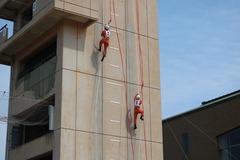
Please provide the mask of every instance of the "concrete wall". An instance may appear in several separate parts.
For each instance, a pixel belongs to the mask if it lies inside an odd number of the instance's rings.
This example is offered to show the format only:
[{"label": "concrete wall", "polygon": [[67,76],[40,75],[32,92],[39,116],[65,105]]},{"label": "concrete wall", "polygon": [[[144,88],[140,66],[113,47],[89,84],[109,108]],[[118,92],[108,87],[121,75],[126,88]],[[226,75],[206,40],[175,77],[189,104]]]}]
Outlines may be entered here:
[{"label": "concrete wall", "polygon": [[52,151],[54,138],[52,133],[46,135],[36,139],[26,144],[14,149],[10,150],[9,149],[9,154],[8,159],[11,160],[17,160],[15,159],[23,160],[30,159],[36,157],[36,156],[44,154]]},{"label": "concrete wall", "polygon": [[[102,54],[97,51],[102,27],[102,22],[105,23],[109,20],[109,2],[104,0],[103,7],[104,11],[103,20],[100,14],[98,23],[85,29],[81,24],[67,20],[63,22],[58,34],[58,44],[63,47],[58,49],[59,71],[56,76],[59,81],[56,87],[56,106],[62,106],[57,108],[56,115],[62,115],[57,117],[55,122],[56,132],[61,141],[56,144],[60,146],[60,150],[54,154],[54,159],[97,159],[128,159],[132,159],[131,141],[126,120],[127,113],[126,106],[125,92],[122,73],[122,67],[115,28],[114,21],[110,24],[111,28],[111,38],[107,56],[104,62],[100,62]],[[143,53],[144,65],[144,106],[145,110],[146,144],[147,153],[149,159],[162,159],[161,113],[160,104],[159,57],[157,29],[151,26],[157,26],[156,12],[157,6],[156,1],[143,1],[140,6],[141,14],[141,45]],[[121,49],[123,52],[123,62],[127,79],[127,88],[128,106],[133,117],[133,97],[138,90],[139,80],[138,44],[137,38],[134,2],[124,1],[115,1],[117,20],[119,27],[119,34]],[[138,129],[134,131],[131,127],[133,139],[132,142],[134,147],[135,159],[140,159],[145,157],[144,130],[142,122],[138,119]],[[149,22],[149,16],[152,21],[154,16],[156,21]],[[149,7],[151,10],[146,9]]]},{"label": "concrete wall", "polygon": [[163,131],[164,153],[164,160],[173,160],[171,159],[179,160],[186,159],[183,152],[178,144],[182,145],[182,133],[188,133],[189,137],[189,152],[188,159],[200,160],[205,159],[210,160],[214,159],[216,160],[220,159],[218,136],[235,128],[239,126],[239,117],[238,119],[240,113],[239,109],[240,98],[239,96],[211,105],[194,112],[173,118],[163,122]]},{"label": "concrete wall", "polygon": [[[109,1],[97,0],[90,1],[55,1],[59,8],[63,7],[74,10],[79,7],[94,8],[87,11],[90,15],[95,13],[99,5],[99,19],[97,23],[88,27],[70,18],[61,21],[35,42],[49,38],[56,33],[57,37],[57,65],[55,77],[55,84],[52,93],[55,94],[55,123],[53,149],[53,160],[66,160],[73,159],[78,160],[125,159],[132,160],[134,151],[134,159],[145,159],[147,154],[149,160],[163,159],[161,115],[159,51],[158,44],[157,9],[157,0],[140,0],[140,19],[141,25],[140,31],[141,45],[143,53],[144,81],[144,90],[143,88],[144,99],[143,103],[145,112],[145,119],[144,123],[138,118],[137,124],[139,129],[133,131],[133,97],[139,90],[140,78],[138,51],[137,26],[135,12],[135,1],[119,0],[115,1],[117,24],[119,28],[119,35],[121,48],[123,55],[124,72],[126,73],[127,101],[126,100],[122,65],[119,50],[115,25],[115,20],[110,24],[111,30],[111,38],[107,56],[103,62],[101,62],[102,53],[97,52],[100,34],[104,24],[109,20]],[[128,129],[127,118],[128,112],[130,112],[131,118],[131,134]],[[144,141],[144,124],[145,122],[146,140],[146,149]],[[15,57],[24,57],[26,54],[19,54]],[[32,45],[33,48],[38,47],[37,42]],[[29,147],[29,151],[34,150]],[[71,5],[73,2],[77,5]],[[86,12],[83,8],[82,12]],[[132,150],[131,143],[134,149]]]}]

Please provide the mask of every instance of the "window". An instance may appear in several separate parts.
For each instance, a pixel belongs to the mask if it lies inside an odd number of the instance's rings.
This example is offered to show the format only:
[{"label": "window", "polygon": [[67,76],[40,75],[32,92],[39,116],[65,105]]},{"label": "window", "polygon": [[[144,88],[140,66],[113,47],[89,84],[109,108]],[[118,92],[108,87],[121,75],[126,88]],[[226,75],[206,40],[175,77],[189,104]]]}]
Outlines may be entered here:
[{"label": "window", "polygon": [[22,83],[24,87],[24,91],[34,91],[34,95],[39,98],[42,97],[50,91],[54,86],[55,72],[57,59],[56,54],[56,39],[54,39],[46,44],[35,52],[30,55],[33,55],[29,57],[24,60],[20,63],[20,71],[18,75],[16,83],[16,87],[20,86]]},{"label": "window", "polygon": [[240,158],[240,128],[238,128],[219,136],[220,153],[221,155],[221,160],[239,160]]},{"label": "window", "polygon": [[17,125],[19,126],[13,126],[12,129],[12,135],[11,148],[15,148],[23,144],[22,135],[23,137],[23,129],[22,125]]},{"label": "window", "polygon": [[11,117],[12,120],[14,120],[15,124],[19,124],[12,127],[12,131],[11,136],[12,134],[11,143],[11,148],[15,148],[21,145],[31,141],[35,139],[45,135],[51,132],[51,130],[49,130],[49,121],[50,117],[48,112],[49,108],[50,105],[54,106],[55,104],[55,99],[54,94],[46,99],[19,113]]},{"label": "window", "polygon": [[189,138],[188,133],[183,133],[182,136],[182,146],[185,154],[188,155],[189,155]]}]

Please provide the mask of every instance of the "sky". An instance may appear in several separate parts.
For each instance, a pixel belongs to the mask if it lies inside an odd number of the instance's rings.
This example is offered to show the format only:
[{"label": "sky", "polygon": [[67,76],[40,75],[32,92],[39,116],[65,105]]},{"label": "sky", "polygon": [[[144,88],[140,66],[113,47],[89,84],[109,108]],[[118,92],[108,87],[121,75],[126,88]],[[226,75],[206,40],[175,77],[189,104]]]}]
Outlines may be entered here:
[{"label": "sky", "polygon": [[[9,92],[10,78],[10,67],[5,65],[0,65],[0,99],[0,115],[1,117],[3,113],[2,112],[5,108],[6,110],[6,106],[5,106],[7,102],[4,102],[4,99],[2,97],[4,91]],[[0,137],[0,160],[5,160],[5,154],[6,138],[7,124],[5,122],[1,122],[0,120],[0,132],[1,130]],[[8,26],[10,29],[12,25],[13,24],[6,21],[4,21],[0,19],[0,28],[1,28],[6,24],[8,24]],[[12,31],[9,31],[9,36],[13,35],[12,34]]]},{"label": "sky", "polygon": [[[191,110],[200,106],[201,102],[213,99],[240,89],[240,85],[239,81],[240,77],[240,15],[240,0],[235,0],[158,0],[159,43],[160,45],[160,67],[162,110],[162,118],[165,119],[172,116]],[[5,66],[0,65],[0,91],[9,91],[9,76],[10,68]],[[0,148],[0,160],[3,160],[5,144],[1,143]],[[5,136],[1,130],[0,143],[5,141]],[[6,23],[0,20],[0,28]],[[0,128],[4,128],[4,124],[0,122]]]},{"label": "sky", "polygon": [[207,101],[240,89],[240,41],[240,0],[235,0],[158,0],[159,35],[160,43],[160,62],[161,84],[162,112],[163,119],[191,110],[200,106],[202,101]]}]

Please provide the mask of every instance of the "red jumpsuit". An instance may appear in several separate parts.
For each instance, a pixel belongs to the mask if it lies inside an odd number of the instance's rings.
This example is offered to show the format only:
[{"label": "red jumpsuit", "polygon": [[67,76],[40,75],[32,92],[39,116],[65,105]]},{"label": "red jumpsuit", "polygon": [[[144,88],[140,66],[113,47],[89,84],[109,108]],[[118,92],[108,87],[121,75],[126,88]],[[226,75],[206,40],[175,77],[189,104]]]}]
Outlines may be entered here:
[{"label": "red jumpsuit", "polygon": [[101,34],[102,38],[100,42],[99,43],[99,48],[101,48],[102,44],[104,44],[104,48],[103,55],[106,56],[107,52],[107,48],[109,45],[110,31],[108,30],[103,30]]},{"label": "red jumpsuit", "polygon": [[139,99],[136,98],[138,94],[136,94],[134,98],[134,125],[136,125],[137,116],[140,112],[142,117],[144,116],[144,112],[140,107],[141,103],[142,105],[142,101],[143,100]]}]

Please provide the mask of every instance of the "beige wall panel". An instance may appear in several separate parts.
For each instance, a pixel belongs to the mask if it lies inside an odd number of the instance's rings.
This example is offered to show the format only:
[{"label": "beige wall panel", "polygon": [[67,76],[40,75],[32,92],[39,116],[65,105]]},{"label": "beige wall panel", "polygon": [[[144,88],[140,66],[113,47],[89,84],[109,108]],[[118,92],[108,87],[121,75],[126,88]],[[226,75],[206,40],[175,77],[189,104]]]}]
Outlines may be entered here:
[{"label": "beige wall panel", "polygon": [[103,136],[103,159],[106,160],[121,160],[127,160],[127,153],[130,148],[125,146],[127,146],[127,139],[125,138],[116,137],[112,136]]},{"label": "beige wall panel", "polygon": [[163,144],[161,143],[152,143],[152,148],[151,146],[152,150],[152,160],[163,160]]},{"label": "beige wall panel", "polygon": [[[140,60],[139,58],[140,56],[138,44],[138,36],[131,33],[127,33],[126,42],[127,40],[127,73],[128,77],[127,81],[131,83],[137,84],[141,85],[140,73]],[[143,66],[144,85],[145,86],[149,86],[149,82],[148,61],[149,56],[147,42],[147,38],[142,36],[140,38],[140,43],[142,52]]]},{"label": "beige wall panel", "polygon": [[60,160],[60,151],[61,153],[60,147],[61,149],[60,145],[60,141],[61,135],[60,136],[61,130],[59,129],[54,131],[53,142],[53,160]]},{"label": "beige wall panel", "polygon": [[[136,0],[131,0],[133,1],[126,1],[127,5],[126,14],[127,12],[126,21],[126,30],[132,32],[136,33],[138,32],[137,28],[138,26],[137,19],[136,6],[137,8]],[[138,1],[139,9],[139,24],[140,34],[146,36],[147,36],[147,26],[148,28],[147,21],[147,4],[146,0],[140,0]]]},{"label": "beige wall panel", "polygon": [[63,65],[62,67],[66,69],[76,70],[76,63],[77,45],[77,22],[76,22],[65,20],[63,23],[64,27],[63,32]]},{"label": "beige wall panel", "polygon": [[64,3],[62,0],[54,0],[54,6],[57,8],[63,9]]},{"label": "beige wall panel", "polygon": [[147,0],[147,11],[148,11],[147,13],[148,17],[147,16],[148,22],[148,36],[154,38],[158,39],[158,13],[157,6],[158,8],[157,0]]},{"label": "beige wall panel", "polygon": [[99,14],[99,12],[94,10],[90,10],[90,16],[95,19],[98,20]]},{"label": "beige wall panel", "polygon": [[72,5],[81,6],[85,8],[90,8],[90,6],[91,0],[65,0],[65,3],[71,3]]},{"label": "beige wall panel", "polygon": [[78,46],[77,63],[77,69],[78,71],[87,73],[92,74],[100,74],[101,72],[100,67],[101,69],[101,61],[100,63],[101,56],[97,49],[98,49],[98,45],[99,41],[98,40],[98,36],[100,39],[100,29],[101,31],[100,25],[96,24],[89,27],[87,29],[83,28],[83,26],[79,24],[78,29],[78,38],[77,42]]},{"label": "beige wall panel", "polygon": [[75,158],[75,154],[76,150],[75,145],[76,147],[76,132],[74,130],[62,129],[61,128],[60,135],[60,156],[59,160],[74,160]]},{"label": "beige wall panel", "polygon": [[90,4],[91,2],[90,6],[91,4],[91,9],[94,10],[98,11],[99,9],[99,0],[89,0],[91,1]]},{"label": "beige wall panel", "polygon": [[114,17],[116,17],[117,28],[118,27],[120,29],[125,29],[125,1],[123,0],[114,0],[115,8],[115,16],[114,15],[113,5],[113,1],[110,2],[112,2],[111,9],[111,13],[110,10],[110,5],[109,0],[103,0],[103,6],[100,6],[101,9],[99,9],[104,11],[99,13],[102,15],[102,13],[104,18],[102,23],[102,20],[100,23],[101,23],[107,24],[110,19],[110,13],[112,17],[112,21],[110,25],[112,27],[116,27],[115,24],[115,19]]},{"label": "beige wall panel", "polygon": [[55,78],[55,84],[54,82],[55,90],[55,109],[54,124],[54,128],[57,129],[61,127],[61,114],[62,108],[61,110],[62,98],[62,93],[61,95],[62,91],[62,71],[58,71],[57,73],[56,71]]},{"label": "beige wall panel", "polygon": [[[147,159],[152,160],[159,160],[157,159],[152,159],[151,156],[151,143],[146,141],[146,145],[145,142],[145,141],[140,140],[136,140],[132,139],[133,146],[134,152],[134,160],[143,160]],[[129,138],[128,140],[128,160],[133,160],[131,144],[131,140]]]},{"label": "beige wall panel", "polygon": [[162,127],[161,108],[160,91],[161,90],[150,89],[150,103],[151,117],[150,115],[152,131],[151,132],[151,140],[154,142],[162,142]]},{"label": "beige wall panel", "polygon": [[110,80],[111,79],[104,79],[103,84],[103,133],[108,134],[122,136],[126,136],[126,131],[127,127],[126,122],[126,104],[124,87],[122,82]]},{"label": "beige wall panel", "polygon": [[[71,71],[67,70],[63,70],[62,77],[62,88],[61,105],[61,127],[65,128],[74,129],[75,129],[76,113],[76,87],[77,89],[76,82],[77,76],[76,72]],[[56,107],[58,107],[57,105]]]},{"label": "beige wall panel", "polygon": [[[110,43],[108,48],[107,55],[103,62],[103,76],[109,78],[117,80],[124,80],[122,70],[122,64],[120,50],[118,43],[116,31],[115,31],[113,27],[111,30],[111,34]],[[122,56],[123,64],[126,70],[126,66],[125,55],[126,55],[125,50],[125,38],[124,33],[123,31],[119,31],[119,37],[122,54]]]},{"label": "beige wall panel", "polygon": [[102,154],[102,135],[100,134],[96,134],[84,132],[76,132],[76,160],[94,160],[96,159],[101,160]]},{"label": "beige wall panel", "polygon": [[103,133],[113,135],[121,135],[121,129],[122,125],[125,125],[125,122],[122,122],[121,119],[121,110],[120,106],[114,106],[105,105],[103,111]]},{"label": "beige wall panel", "polygon": [[100,94],[101,96],[102,90],[102,80],[98,77],[80,73],[78,73],[77,76],[77,122],[76,120],[77,126],[77,130],[78,130],[101,133],[102,131],[102,126],[101,128],[102,120],[102,100]]},{"label": "beige wall panel", "polygon": [[150,39],[149,37],[148,41],[149,47],[149,67],[150,75],[149,73],[150,83],[150,87],[155,88],[161,89],[160,88],[160,66],[159,61],[160,63],[159,55],[160,57],[159,52],[159,42],[158,40]]},{"label": "beige wall panel", "polygon": [[[70,3],[66,2],[65,1],[63,8],[64,6],[64,10],[68,10],[66,11],[76,13],[83,15],[84,16],[90,17],[90,9],[89,7],[87,8]],[[82,2],[84,2],[83,0]]]}]

